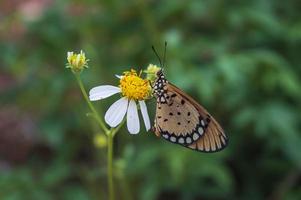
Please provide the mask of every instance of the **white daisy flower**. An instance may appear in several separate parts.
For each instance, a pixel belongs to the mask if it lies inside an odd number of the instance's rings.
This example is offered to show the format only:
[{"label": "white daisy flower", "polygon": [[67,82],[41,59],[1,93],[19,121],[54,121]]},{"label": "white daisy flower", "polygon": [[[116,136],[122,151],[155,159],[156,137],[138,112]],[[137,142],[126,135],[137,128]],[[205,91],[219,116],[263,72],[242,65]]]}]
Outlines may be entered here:
[{"label": "white daisy flower", "polygon": [[122,93],[122,97],[111,105],[105,114],[105,120],[108,125],[112,127],[118,126],[122,121],[127,113],[127,126],[128,130],[131,134],[135,134],[139,133],[140,129],[140,124],[138,115],[138,111],[136,102],[138,102],[142,115],[146,130],[147,132],[150,128],[150,121],[145,102],[146,99],[150,96],[151,88],[148,80],[145,80],[138,76],[135,70],[131,70],[130,72],[124,72],[124,76],[116,76],[120,79],[120,83],[119,87],[114,86],[110,85],[103,85],[92,88],[89,93],[89,97],[90,101],[94,101],[103,99],[111,96],[118,93]]}]

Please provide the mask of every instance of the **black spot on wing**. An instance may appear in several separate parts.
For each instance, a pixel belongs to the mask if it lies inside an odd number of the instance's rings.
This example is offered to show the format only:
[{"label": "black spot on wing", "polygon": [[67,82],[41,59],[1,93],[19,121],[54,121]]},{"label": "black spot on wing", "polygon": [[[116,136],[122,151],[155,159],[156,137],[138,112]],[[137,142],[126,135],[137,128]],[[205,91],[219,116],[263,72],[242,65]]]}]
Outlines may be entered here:
[{"label": "black spot on wing", "polygon": [[[204,134],[208,125],[207,121],[209,120],[199,117],[199,122],[196,126],[191,132],[187,133],[179,134],[171,133],[167,130],[162,130],[160,127],[159,129],[161,136],[165,139],[173,143],[176,143],[182,145],[187,146],[193,143],[202,137],[203,137]],[[181,123],[177,121],[177,125],[181,125]],[[164,119],[164,121],[167,121],[169,119]],[[187,122],[190,123],[190,121]]]}]

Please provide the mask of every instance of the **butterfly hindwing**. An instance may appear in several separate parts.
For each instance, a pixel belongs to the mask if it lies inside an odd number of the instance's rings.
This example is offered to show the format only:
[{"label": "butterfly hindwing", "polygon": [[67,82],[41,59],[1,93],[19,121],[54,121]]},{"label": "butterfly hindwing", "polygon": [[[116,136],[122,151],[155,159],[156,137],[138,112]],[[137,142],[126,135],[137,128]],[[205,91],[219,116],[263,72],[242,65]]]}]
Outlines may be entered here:
[{"label": "butterfly hindwing", "polygon": [[214,118],[210,118],[212,119],[208,126],[208,127],[204,135],[204,136],[194,143],[186,147],[200,151],[209,152],[214,152],[222,150],[227,144],[227,140],[228,140],[220,126],[217,123]]},{"label": "butterfly hindwing", "polygon": [[156,135],[161,136],[168,141],[179,144],[192,149],[205,152],[215,152],[224,148],[227,144],[227,137],[221,127],[211,115],[200,105],[192,98],[181,90],[167,81],[166,80],[162,72],[160,73],[154,87],[157,99],[157,103],[155,123],[155,129]]},{"label": "butterfly hindwing", "polygon": [[197,109],[199,114],[203,116],[208,116],[207,120],[208,124],[207,124],[205,132],[201,138],[194,143],[190,145],[186,146],[189,148],[201,151],[208,152],[214,152],[222,150],[227,145],[228,139],[223,130],[216,120],[208,113],[208,111],[199,104],[191,97],[175,86],[171,84],[168,84],[172,91],[174,91],[181,95],[181,97],[185,99],[190,103]]},{"label": "butterfly hindwing", "polygon": [[[183,99],[180,94],[167,90],[166,101],[162,102],[157,102],[157,106],[156,123],[162,137],[174,143],[178,143],[182,145],[188,145],[193,143],[199,139],[204,133],[208,124],[206,115],[202,116],[193,105]],[[167,89],[169,86],[167,84]]]}]

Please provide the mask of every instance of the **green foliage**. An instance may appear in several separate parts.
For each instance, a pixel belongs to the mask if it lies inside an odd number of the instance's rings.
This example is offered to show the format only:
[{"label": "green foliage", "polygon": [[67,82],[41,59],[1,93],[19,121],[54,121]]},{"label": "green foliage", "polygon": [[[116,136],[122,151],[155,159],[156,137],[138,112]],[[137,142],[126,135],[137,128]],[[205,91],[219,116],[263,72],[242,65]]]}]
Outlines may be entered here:
[{"label": "green foliage", "polygon": [[[129,135],[125,129],[118,133],[115,143],[117,199],[177,199],[181,200],[196,199],[275,199],[296,200],[301,198],[300,188],[301,156],[300,116],[301,110],[301,56],[301,26],[300,3],[295,0],[237,1],[233,0],[153,1],[132,0],[126,1],[74,1],[66,0],[47,3],[33,8],[24,1],[12,3],[12,8],[0,5],[1,16],[0,67],[0,147],[6,134],[13,143],[0,149],[0,199],[6,200],[33,199],[45,200],[52,199],[82,200],[91,199],[106,199],[106,151],[93,146],[93,134],[100,132],[93,119],[85,115],[89,111],[70,71],[65,68],[67,51],[79,51],[83,49],[90,60],[88,68],[81,74],[87,89],[103,84],[119,84],[114,75],[130,68],[143,69],[150,63],[158,63],[150,45],[155,45],[159,52],[163,52],[164,41],[168,41],[166,75],[169,80],[198,100],[223,126],[230,139],[229,145],[224,151],[213,154],[203,154],[157,139],[154,134],[142,132],[138,136]],[[105,111],[116,97],[95,103],[99,110]],[[18,146],[28,134],[33,138],[25,148]],[[12,159],[11,151],[24,152],[24,158]],[[148,101],[148,108],[153,117],[155,101]],[[32,9],[41,9],[41,14],[34,15],[35,10],[24,12],[25,5]],[[35,125],[28,128],[28,120]]]}]

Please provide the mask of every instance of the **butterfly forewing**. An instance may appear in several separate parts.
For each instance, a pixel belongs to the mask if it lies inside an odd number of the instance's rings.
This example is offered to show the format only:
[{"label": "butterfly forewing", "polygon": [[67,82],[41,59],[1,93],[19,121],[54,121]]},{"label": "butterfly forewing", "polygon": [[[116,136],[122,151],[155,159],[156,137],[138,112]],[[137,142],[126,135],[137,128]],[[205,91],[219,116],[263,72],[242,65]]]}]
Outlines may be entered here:
[{"label": "butterfly forewing", "polygon": [[154,86],[154,92],[157,98],[157,104],[155,122],[155,128],[156,134],[171,142],[176,143],[195,150],[207,152],[215,152],[224,148],[227,144],[227,138],[219,124],[216,121],[206,110],[188,95],[175,86],[167,82],[162,72],[160,72]]}]

